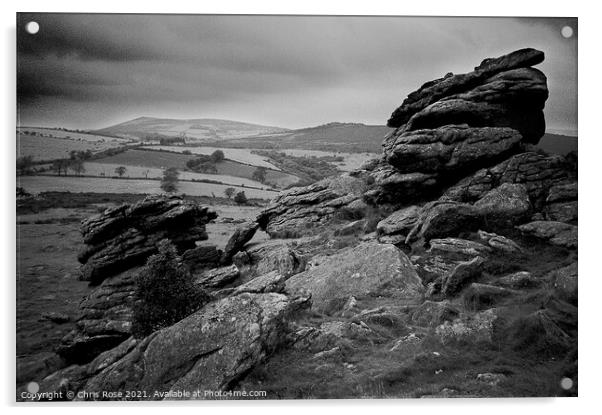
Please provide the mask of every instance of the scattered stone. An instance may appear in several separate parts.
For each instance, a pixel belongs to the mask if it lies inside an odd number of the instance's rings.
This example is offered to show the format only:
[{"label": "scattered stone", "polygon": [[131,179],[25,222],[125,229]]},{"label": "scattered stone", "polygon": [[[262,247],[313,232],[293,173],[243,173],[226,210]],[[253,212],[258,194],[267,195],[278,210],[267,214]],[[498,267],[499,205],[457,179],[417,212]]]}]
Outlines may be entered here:
[{"label": "scattered stone", "polygon": [[459,316],[459,310],[447,301],[436,302],[432,301],[426,301],[417,308],[412,315],[412,323],[419,326],[426,327],[435,327],[447,321],[453,320]]},{"label": "scattered stone", "polygon": [[537,287],[541,285],[541,281],[533,276],[530,272],[525,271],[522,271],[507,275],[500,278],[495,283],[507,288],[516,289],[533,288]]},{"label": "scattered stone", "polygon": [[420,210],[419,206],[410,206],[396,211],[389,216],[378,223],[377,228],[377,234],[390,236],[393,235],[399,235],[404,241],[407,235],[416,224]]},{"label": "scattered stone", "polygon": [[477,381],[488,384],[491,386],[496,386],[507,378],[504,374],[498,373],[491,373],[487,372],[489,373],[481,373],[477,375]]},{"label": "scattered stone", "polygon": [[327,359],[333,357],[339,357],[341,354],[341,350],[338,346],[328,350],[316,353],[313,357],[315,359]]},{"label": "scattered stone", "polygon": [[447,321],[436,328],[436,333],[441,339],[445,343],[456,341],[467,341],[476,344],[480,342],[485,342],[489,343],[492,341],[493,325],[497,318],[497,313],[495,309],[489,309],[471,316],[464,316],[450,322]]},{"label": "scattered stone", "polygon": [[259,227],[258,223],[252,222],[248,222],[238,227],[228,241],[224,250],[221,260],[222,264],[227,264],[231,262],[233,256],[244,248],[245,244],[251,240]]},{"label": "scattered stone", "polygon": [[547,219],[550,220],[564,222],[573,222],[578,220],[578,186],[577,182],[570,182],[550,187],[544,210]]},{"label": "scattered stone", "polygon": [[506,288],[493,285],[477,283],[472,283],[465,291],[463,295],[464,303],[467,309],[472,310],[482,310],[487,309],[499,304],[499,302],[511,296],[518,294],[516,291]]},{"label": "scattered stone", "polygon": [[397,340],[393,346],[389,351],[390,352],[400,351],[407,352],[409,351],[409,349],[417,350],[420,345],[421,345],[423,340],[414,333],[410,333],[410,334],[401,338]]},{"label": "scattered stone", "polygon": [[54,323],[61,324],[65,323],[69,321],[70,321],[70,317],[67,315],[62,313],[54,312],[50,312],[52,311],[48,312],[43,312],[41,315],[41,319],[50,321]]},{"label": "scattered stone", "polygon": [[560,246],[566,248],[577,248],[578,242],[578,237],[577,226],[562,222],[550,221],[535,221],[519,226],[518,229],[524,234],[536,237],[540,239],[544,240],[553,245]]},{"label": "scattered stone", "polygon": [[478,256],[485,257],[491,253],[492,249],[480,243],[468,240],[455,238],[446,238],[442,239],[431,239],[429,243],[430,245],[429,253],[450,253],[459,254],[471,258]]},{"label": "scattered stone", "polygon": [[556,293],[562,299],[576,305],[578,300],[578,264],[576,262],[567,266],[551,272],[546,277],[552,284]]},{"label": "scattered stone", "polygon": [[483,270],[484,259],[478,256],[469,261],[460,263],[453,269],[451,273],[446,276],[443,282],[441,290],[442,294],[446,296],[453,296],[461,290],[463,285],[470,281],[474,280],[480,277]]},{"label": "scattered stone", "polygon": [[500,235],[479,230],[478,234],[481,240],[485,241],[489,246],[497,250],[509,253],[518,253],[522,252],[522,248],[515,242],[510,239]]}]

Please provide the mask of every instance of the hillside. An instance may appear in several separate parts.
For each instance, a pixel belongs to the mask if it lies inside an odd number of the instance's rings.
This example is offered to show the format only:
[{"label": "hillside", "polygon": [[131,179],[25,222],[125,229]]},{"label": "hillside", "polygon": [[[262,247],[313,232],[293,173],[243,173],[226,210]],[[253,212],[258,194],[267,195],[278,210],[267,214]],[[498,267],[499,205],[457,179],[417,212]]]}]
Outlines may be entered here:
[{"label": "hillside", "polygon": [[298,149],[347,152],[353,153],[366,152],[379,153],[382,149],[382,138],[392,130],[384,125],[368,125],[357,123],[340,123],[334,122],[318,126],[294,130],[276,134],[266,134],[255,137],[232,140],[228,142],[228,146],[271,149]]},{"label": "hillside", "polygon": [[271,134],[289,131],[284,128],[260,125],[228,120],[214,119],[179,119],[140,117],[135,119],[101,129],[96,131],[97,133],[129,138],[146,139],[153,138],[158,139],[162,137],[177,137],[185,135],[187,142],[218,141],[267,134]]}]

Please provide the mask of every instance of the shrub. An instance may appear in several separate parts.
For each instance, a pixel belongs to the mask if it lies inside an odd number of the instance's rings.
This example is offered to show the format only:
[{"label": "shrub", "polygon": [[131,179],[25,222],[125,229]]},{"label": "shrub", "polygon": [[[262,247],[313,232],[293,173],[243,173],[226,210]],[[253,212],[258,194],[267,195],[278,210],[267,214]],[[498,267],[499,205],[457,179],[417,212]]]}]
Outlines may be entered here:
[{"label": "shrub", "polygon": [[208,300],[207,294],[202,290],[194,285],[191,274],[179,261],[175,247],[167,240],[162,240],[158,246],[159,252],[149,258],[146,265],[138,276],[136,282],[135,297],[133,309],[132,332],[137,339],[147,336],[155,331],[173,324],[201,308]]},{"label": "shrub", "polygon": [[225,156],[222,150],[215,150],[211,155],[211,161],[214,163],[218,163],[224,160],[225,158]]},{"label": "shrub", "polygon": [[235,195],[234,200],[237,204],[242,205],[247,203],[248,201],[244,191],[240,191]]},{"label": "shrub", "polygon": [[179,173],[176,168],[171,167],[163,171],[163,175],[160,186],[161,189],[168,193],[172,193],[177,191],[179,180],[178,182]]}]

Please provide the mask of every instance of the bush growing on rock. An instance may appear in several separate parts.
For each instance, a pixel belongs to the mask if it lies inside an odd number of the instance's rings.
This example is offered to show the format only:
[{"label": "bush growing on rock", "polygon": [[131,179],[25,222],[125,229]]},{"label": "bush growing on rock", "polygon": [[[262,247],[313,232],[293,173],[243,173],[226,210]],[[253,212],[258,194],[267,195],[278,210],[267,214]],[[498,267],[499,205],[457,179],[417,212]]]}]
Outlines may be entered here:
[{"label": "bush growing on rock", "polygon": [[207,294],[193,284],[192,276],[188,271],[179,261],[175,247],[167,240],[163,240],[159,243],[158,254],[151,256],[136,281],[135,299],[133,310],[132,331],[135,337],[140,338],[144,337],[155,331],[173,324],[201,308],[208,300]]}]

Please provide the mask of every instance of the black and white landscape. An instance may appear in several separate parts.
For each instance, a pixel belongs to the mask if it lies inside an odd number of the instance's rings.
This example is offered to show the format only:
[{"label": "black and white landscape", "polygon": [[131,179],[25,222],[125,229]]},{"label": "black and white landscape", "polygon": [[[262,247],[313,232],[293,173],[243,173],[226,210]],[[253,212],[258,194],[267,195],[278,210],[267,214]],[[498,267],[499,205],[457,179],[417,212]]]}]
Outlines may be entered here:
[{"label": "black and white landscape", "polygon": [[577,187],[577,18],[472,18],[309,16],[105,15],[20,13],[17,18],[17,380],[17,401],[88,400],[389,398],[578,396],[577,319],[578,196]]}]

